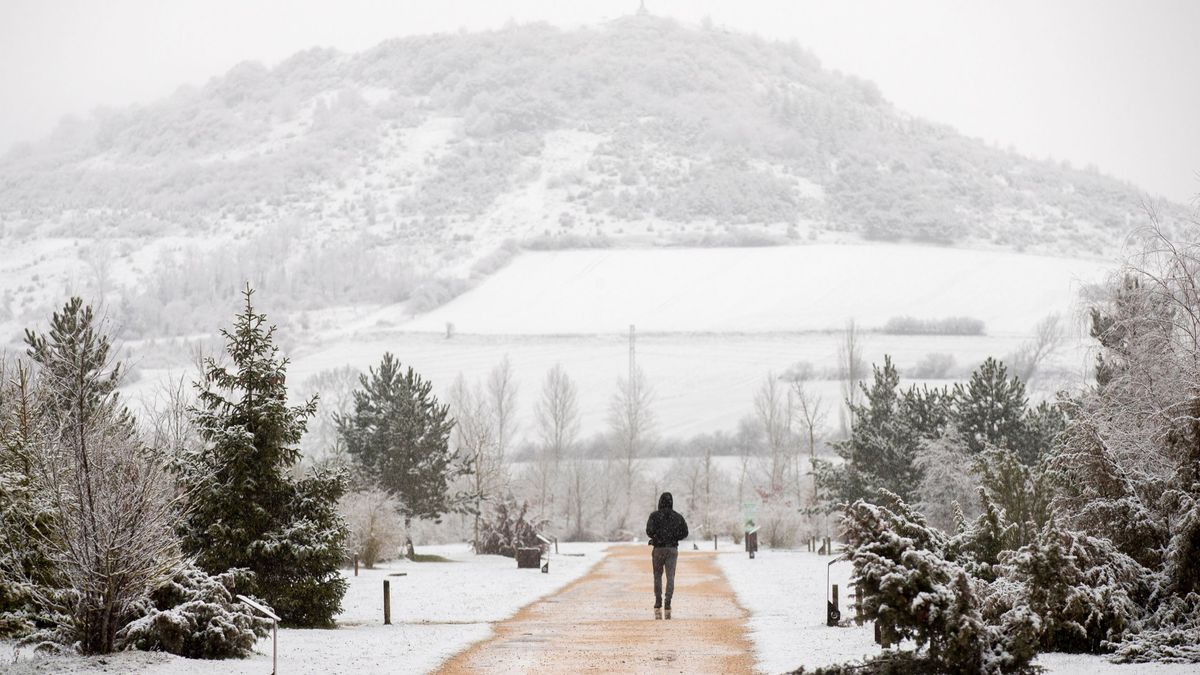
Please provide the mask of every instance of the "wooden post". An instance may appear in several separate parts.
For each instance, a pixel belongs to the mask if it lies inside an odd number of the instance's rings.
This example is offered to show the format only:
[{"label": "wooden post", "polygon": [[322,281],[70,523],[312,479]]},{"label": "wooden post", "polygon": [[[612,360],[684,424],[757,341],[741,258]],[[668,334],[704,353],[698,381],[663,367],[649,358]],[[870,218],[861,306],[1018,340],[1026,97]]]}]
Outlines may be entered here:
[{"label": "wooden post", "polygon": [[558,545],[558,538],[554,536],[554,551],[557,556],[559,554]]},{"label": "wooden post", "polygon": [[827,611],[826,624],[829,628],[838,626],[841,618],[838,600],[838,585],[834,583],[831,587],[831,598],[827,604]]},{"label": "wooden post", "polygon": [[359,574],[359,560],[357,555],[353,556],[354,575],[356,578]]},{"label": "wooden post", "polygon": [[855,617],[856,625],[861,626],[863,625],[863,601],[864,595],[861,586],[855,585]]},{"label": "wooden post", "polygon": [[384,624],[389,626],[391,623],[390,598],[390,584],[389,580],[383,580]]},{"label": "wooden post", "polygon": [[718,535],[714,534],[713,537],[714,547],[714,551],[718,551]]}]

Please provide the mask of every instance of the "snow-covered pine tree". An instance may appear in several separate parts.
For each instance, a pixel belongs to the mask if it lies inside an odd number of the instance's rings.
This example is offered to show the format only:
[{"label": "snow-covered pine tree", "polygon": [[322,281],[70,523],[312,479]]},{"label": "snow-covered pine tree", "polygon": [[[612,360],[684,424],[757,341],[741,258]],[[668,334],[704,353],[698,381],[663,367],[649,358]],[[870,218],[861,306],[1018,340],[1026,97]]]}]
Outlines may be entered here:
[{"label": "snow-covered pine tree", "polygon": [[892,492],[907,500],[913,498],[920,482],[921,471],[914,461],[922,443],[938,436],[946,420],[940,409],[944,395],[941,391],[913,388],[906,392],[899,390],[899,375],[889,355],[885,357],[883,367],[875,366],[871,386],[862,385],[863,403],[850,406],[855,423],[849,439],[836,444],[836,450],[846,461],[839,467],[826,462],[816,462],[818,484],[824,499],[834,503],[848,503],[860,498],[876,499],[881,489]]},{"label": "snow-covered pine tree", "polygon": [[986,446],[984,451],[977,456],[974,467],[982,488],[986,489],[988,498],[1002,509],[1006,517],[1014,526],[1012,548],[1031,542],[1052,517],[1051,501],[1054,495],[1052,481],[1044,462],[1031,466],[1021,461],[1017,452],[1009,449]]},{"label": "snow-covered pine tree", "polygon": [[1003,511],[991,500],[983,487],[978,487],[978,496],[981,507],[981,513],[972,525],[967,526],[951,540],[949,548],[953,551],[955,559],[973,576],[989,582],[996,580],[995,566],[999,563],[1001,552],[1016,548],[1017,530],[1015,525],[1008,522]]},{"label": "snow-covered pine tree", "polygon": [[354,392],[353,412],[337,419],[339,432],[344,440],[347,453],[367,479],[386,490],[399,500],[406,530],[414,518],[439,519],[446,512],[464,503],[464,496],[449,495],[450,483],[456,477],[469,474],[472,469],[469,457],[461,456],[451,450],[449,440],[455,421],[450,417],[448,406],[441,404],[432,392],[432,385],[409,367],[403,372],[400,363],[391,353],[385,353],[379,365],[360,377],[360,388]]},{"label": "snow-covered pine tree", "polygon": [[300,457],[299,443],[307,421],[316,411],[316,397],[293,407],[287,404],[285,379],[288,359],[280,357],[273,338],[275,326],[267,326],[265,314],[256,313],[252,303],[253,289],[244,289],[244,307],[231,330],[223,329],[230,367],[206,358],[203,379],[196,384],[200,396],[192,415],[205,442],[202,448],[187,454],[181,464],[181,478],[191,502],[181,531],[184,547],[207,573],[216,575],[237,567],[247,568],[256,575],[255,592],[275,609],[287,626],[331,626],[348,584],[337,571],[345,556],[346,527],[335,507],[346,486],[345,474],[334,468],[317,469],[300,480],[292,476]]},{"label": "snow-covered pine tree", "polygon": [[41,413],[46,396],[28,364],[20,360],[10,362],[0,357],[0,637],[23,637],[39,626],[47,626],[52,622],[40,613],[33,594],[34,586],[48,584],[52,572],[46,551],[37,535],[38,529],[52,520],[53,514],[37,493],[34,454],[45,435],[45,419]]},{"label": "snow-covered pine tree", "polygon": [[1030,632],[1037,623],[1021,612],[1008,613],[997,625],[989,625],[982,616],[976,587],[986,591],[986,583],[971,577],[965,569],[945,557],[951,543],[938,529],[929,527],[922,516],[893,494],[884,492],[888,506],[873,505],[861,500],[847,507],[842,523],[847,555],[854,566],[854,584],[864,591],[864,617],[876,622],[884,639],[893,644],[907,638],[915,641],[919,649],[926,648],[926,654],[906,664],[907,672],[982,673],[1016,673],[1028,671],[1035,652]]},{"label": "snow-covered pine tree", "polygon": [[990,357],[972,374],[966,385],[955,383],[953,390],[954,420],[972,453],[980,453],[989,445],[1011,449],[1027,464],[1035,464],[1043,448],[1036,438],[1031,438],[1026,420],[1027,400],[1024,384],[1016,377],[1010,377],[1004,364]]},{"label": "snow-covered pine tree", "polygon": [[1066,530],[1051,521],[1029,545],[1002,553],[997,569],[1010,589],[1016,589],[1015,597],[1007,599],[1013,608],[1026,608],[1038,617],[1041,648],[1055,651],[1096,653],[1111,650],[1114,643],[1120,642],[1126,630],[1141,617],[1151,593],[1151,574],[1134,560],[1122,553],[1108,540]]},{"label": "snow-covered pine tree", "polygon": [[237,594],[244,594],[254,583],[254,574],[243,568],[236,568],[218,575],[210,575],[192,564],[180,567],[172,576],[153,589],[136,608],[139,617],[124,627],[117,637],[123,646],[149,651],[160,651],[190,658],[215,659],[248,657],[257,639],[268,634],[271,622],[235,598]]}]

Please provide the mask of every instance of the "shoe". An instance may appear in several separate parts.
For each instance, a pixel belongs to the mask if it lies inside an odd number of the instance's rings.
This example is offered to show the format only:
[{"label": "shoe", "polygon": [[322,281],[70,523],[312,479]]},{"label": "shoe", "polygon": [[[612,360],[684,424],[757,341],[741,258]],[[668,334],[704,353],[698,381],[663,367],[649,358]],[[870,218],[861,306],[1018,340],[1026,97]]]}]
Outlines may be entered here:
[{"label": "shoe", "polygon": [[667,607],[664,611],[666,621],[671,619],[671,609]]},{"label": "shoe", "polygon": [[654,617],[657,621],[663,618],[663,616],[661,608],[656,607],[655,609],[654,607]]}]

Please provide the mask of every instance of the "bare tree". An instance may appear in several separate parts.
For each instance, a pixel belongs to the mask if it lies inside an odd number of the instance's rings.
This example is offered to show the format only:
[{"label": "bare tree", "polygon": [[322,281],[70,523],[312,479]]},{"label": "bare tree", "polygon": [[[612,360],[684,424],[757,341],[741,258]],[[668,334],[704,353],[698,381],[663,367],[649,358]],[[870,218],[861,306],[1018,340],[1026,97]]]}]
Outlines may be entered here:
[{"label": "bare tree", "polygon": [[1023,344],[1008,358],[1013,374],[1029,385],[1040,374],[1044,366],[1061,348],[1066,340],[1061,317],[1057,312],[1043,318],[1035,327],[1033,337]]},{"label": "bare tree", "polygon": [[554,505],[555,493],[563,460],[570,455],[577,439],[581,423],[577,397],[577,387],[560,364],[556,364],[548,371],[543,383],[541,397],[535,406],[535,418],[541,443],[538,456],[541,515],[545,518],[545,504]]},{"label": "bare tree", "polygon": [[595,490],[595,481],[588,460],[576,452],[568,461],[566,471],[566,497],[568,508],[568,519],[574,523],[572,527],[572,536],[577,538],[586,534],[585,521],[585,509],[590,497]]},{"label": "bare tree", "polygon": [[352,411],[354,399],[353,395],[358,386],[359,371],[351,366],[344,366],[319,372],[304,381],[303,389],[306,393],[305,398],[309,398],[314,394],[319,395],[319,406],[316,416],[310,420],[307,431],[302,441],[302,446],[309,458],[318,457],[329,459],[340,457],[344,451],[341,445],[342,441],[336,422],[339,416],[346,416]]},{"label": "bare tree", "polygon": [[855,423],[853,409],[859,402],[861,395],[859,384],[865,376],[866,367],[862,354],[862,342],[855,322],[852,318],[846,324],[838,350],[838,376],[841,381],[844,404],[839,409],[843,436],[852,431]]},{"label": "bare tree", "polygon": [[735,440],[735,445],[739,459],[739,470],[736,494],[739,509],[745,501],[745,487],[749,476],[751,460],[757,455],[758,446],[761,442],[761,430],[752,417],[745,417],[740,420],[737,434]]},{"label": "bare tree", "polygon": [[91,279],[96,301],[103,305],[106,296],[112,289],[112,264],[114,256],[110,246],[102,241],[93,244],[85,249],[83,257],[92,275]]},{"label": "bare tree", "polygon": [[173,378],[162,381],[153,390],[151,400],[143,405],[145,412],[143,419],[149,445],[173,457],[179,457],[185,452],[196,448],[201,440],[193,424],[189,409],[195,401],[190,383],[186,375],[180,375],[177,379]]},{"label": "bare tree", "polygon": [[[806,381],[797,379],[791,383],[790,402],[795,410],[800,434],[804,441],[803,447],[796,443],[797,456],[794,465],[794,482],[797,493],[797,503],[803,503],[801,469],[803,463],[799,455],[802,449],[807,451],[810,471],[814,465],[816,442],[824,427],[827,414],[821,397],[806,386]],[[809,494],[808,502],[810,506],[816,503],[816,487],[814,481]]]},{"label": "bare tree", "polygon": [[611,401],[609,419],[614,445],[615,458],[618,464],[625,491],[625,499],[617,528],[626,527],[631,506],[639,459],[647,454],[654,441],[655,421],[652,409],[653,393],[641,368],[636,366],[629,378],[618,378],[617,390]]},{"label": "bare tree", "polygon": [[766,445],[768,464],[768,493],[775,494],[782,491],[791,457],[792,437],[792,410],[787,392],[773,373],[768,372],[754,399],[754,410],[757,421],[763,432]]},{"label": "bare tree", "polygon": [[478,550],[480,521],[485,503],[495,496],[503,483],[504,467],[497,454],[495,423],[487,395],[478,387],[471,387],[460,372],[451,388],[448,399],[451,414],[455,421],[453,436],[456,452],[471,459],[474,470],[467,478],[470,483],[470,494],[473,500],[473,544]]},{"label": "bare tree", "polygon": [[516,419],[518,389],[509,357],[505,355],[501,361],[489,373],[487,388],[495,431],[497,457],[499,462],[504,463],[509,446],[517,432]]}]

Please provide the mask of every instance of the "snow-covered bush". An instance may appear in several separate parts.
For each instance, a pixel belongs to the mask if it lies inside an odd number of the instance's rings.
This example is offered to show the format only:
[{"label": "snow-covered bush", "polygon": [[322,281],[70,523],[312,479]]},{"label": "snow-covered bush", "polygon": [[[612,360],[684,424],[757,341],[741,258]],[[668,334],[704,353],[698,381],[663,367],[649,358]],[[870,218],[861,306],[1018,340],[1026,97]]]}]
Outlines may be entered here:
[{"label": "snow-covered bush", "polygon": [[544,526],[546,521],[526,520],[528,504],[523,502],[519,507],[513,500],[504,500],[496,503],[491,516],[481,521],[477,554],[496,554],[515,558],[517,548],[542,548],[542,544],[536,536]]},{"label": "snow-covered bush", "polygon": [[[1013,608],[1025,607],[1040,619],[1040,645],[1044,650],[1095,653],[1111,650],[1141,614],[1149,599],[1151,574],[1134,560],[1119,551],[1110,541],[1062,529],[1052,524],[1043,530],[1033,542],[1015,551],[1006,551],[1000,555],[999,572],[1015,592],[1008,598]],[[994,611],[1002,608],[1004,603],[996,602]]]},{"label": "snow-covered bush", "polygon": [[995,566],[999,563],[1002,552],[1015,548],[1017,531],[1015,525],[1009,523],[1003,511],[989,497],[986,491],[981,486],[978,490],[981,512],[972,525],[967,525],[964,517],[958,524],[958,534],[950,541],[950,555],[960,562],[969,573],[976,577],[990,582],[996,579]]},{"label": "snow-covered bush", "polygon": [[253,586],[254,574],[244,569],[233,569],[219,575],[211,576],[193,564],[179,569],[171,579],[154,589],[142,605],[137,608],[143,615],[126,626],[117,637],[122,646],[145,650],[163,651],[190,658],[218,659],[244,657],[250,654],[257,639],[266,635],[270,627],[269,621],[256,615],[250,608],[236,599],[234,595]]},{"label": "snow-covered bush", "polygon": [[1184,597],[1170,596],[1147,618],[1134,622],[1121,643],[1104,645],[1116,649],[1114,661],[1129,663],[1156,662],[1179,663],[1200,663],[1200,594],[1191,593]]},{"label": "snow-covered bush", "polygon": [[372,488],[344,495],[339,502],[339,511],[349,527],[347,546],[350,553],[358,558],[370,570],[377,561],[387,559],[395,553],[403,538],[403,529],[398,510],[398,501],[380,488]]},{"label": "snow-covered bush", "polygon": [[846,508],[843,524],[848,556],[854,566],[854,583],[864,591],[864,616],[876,622],[884,641],[895,644],[907,639],[915,641],[918,649],[928,649],[924,672],[1010,673],[1026,671],[1035,653],[1032,632],[1038,622],[1026,612],[1010,612],[993,625],[986,622],[980,608],[979,592],[987,592],[987,582],[971,577],[963,567],[944,557],[951,542],[938,529],[929,527],[922,516],[894,495],[885,494],[891,504],[886,507],[858,501]]}]

